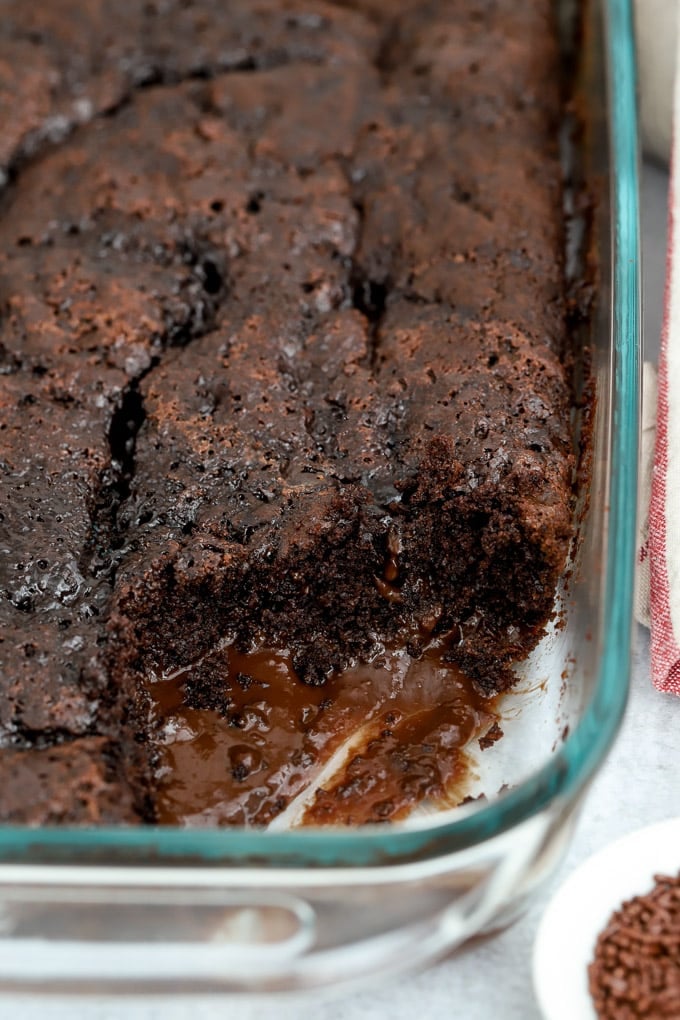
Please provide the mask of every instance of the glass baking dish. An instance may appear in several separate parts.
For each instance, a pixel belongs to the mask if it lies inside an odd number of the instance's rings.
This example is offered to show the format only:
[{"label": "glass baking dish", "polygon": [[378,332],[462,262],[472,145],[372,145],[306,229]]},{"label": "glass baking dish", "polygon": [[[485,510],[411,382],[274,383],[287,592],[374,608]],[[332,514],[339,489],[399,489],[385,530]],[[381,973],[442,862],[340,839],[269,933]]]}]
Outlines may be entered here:
[{"label": "glass baking dish", "polygon": [[[505,738],[474,760],[472,792],[486,795],[457,809],[419,815],[397,825],[342,830],[260,831],[174,828],[62,829],[0,828],[0,988],[1,992],[180,994],[235,992],[266,993],[339,986],[427,964],[473,935],[494,930],[513,919],[555,867],[568,842],[588,786],[614,738],[625,708],[630,654],[637,467],[639,383],[639,276],[635,86],[630,0],[603,0],[588,5],[577,91],[588,111],[579,159],[596,201],[592,224],[598,281],[587,343],[593,414],[592,465],[582,475],[575,551],[560,599],[559,623],[522,668],[518,687],[501,707]],[[564,0],[559,11],[566,26],[574,5]]]}]

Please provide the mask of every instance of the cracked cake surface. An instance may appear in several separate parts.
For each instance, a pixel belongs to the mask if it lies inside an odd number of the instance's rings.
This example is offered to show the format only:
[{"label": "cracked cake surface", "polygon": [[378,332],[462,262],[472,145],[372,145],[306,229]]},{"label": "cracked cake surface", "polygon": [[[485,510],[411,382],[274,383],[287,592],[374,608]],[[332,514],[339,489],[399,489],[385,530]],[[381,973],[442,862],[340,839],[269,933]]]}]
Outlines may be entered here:
[{"label": "cracked cake surface", "polygon": [[[0,821],[92,823],[164,820],[156,783],[163,752],[149,678],[182,673],[186,703],[223,716],[238,699],[214,664],[231,647],[239,658],[269,648],[286,654],[287,680],[315,705],[341,698],[338,678],[398,646],[417,663],[437,641],[437,660],[465,673],[477,702],[512,684],[511,666],[535,644],[548,618],[571,532],[571,446],[561,188],[556,136],[561,116],[550,0],[441,0],[433,2],[282,0],[124,2],[56,0],[29,5],[3,0],[0,27],[0,166],[0,395],[2,419],[0,614]],[[287,807],[282,795],[261,814],[220,815],[219,822],[268,821]],[[230,774],[237,784],[252,761],[244,750]]]}]

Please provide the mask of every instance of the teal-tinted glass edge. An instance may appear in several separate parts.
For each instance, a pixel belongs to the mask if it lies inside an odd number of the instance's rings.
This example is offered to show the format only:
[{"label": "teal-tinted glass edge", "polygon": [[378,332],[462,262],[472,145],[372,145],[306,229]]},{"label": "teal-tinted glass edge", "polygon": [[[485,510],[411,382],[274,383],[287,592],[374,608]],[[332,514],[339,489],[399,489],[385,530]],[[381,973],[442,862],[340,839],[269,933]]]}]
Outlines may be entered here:
[{"label": "teal-tinted glass edge", "polygon": [[233,865],[313,867],[379,865],[415,857],[424,858],[450,853],[486,840],[525,820],[559,797],[566,805],[593,775],[616,735],[625,707],[629,680],[635,545],[640,376],[640,290],[636,89],[633,19],[630,0],[602,0],[606,32],[612,163],[613,277],[615,306],[613,320],[614,395],[609,528],[605,590],[604,646],[595,696],[579,725],[544,768],[494,803],[454,822],[431,822],[416,828],[398,827],[330,832],[263,833],[240,830],[189,830],[160,827],[77,829],[35,829],[0,826],[0,858],[7,860],[115,860],[119,854],[125,860],[161,864],[176,860]]}]

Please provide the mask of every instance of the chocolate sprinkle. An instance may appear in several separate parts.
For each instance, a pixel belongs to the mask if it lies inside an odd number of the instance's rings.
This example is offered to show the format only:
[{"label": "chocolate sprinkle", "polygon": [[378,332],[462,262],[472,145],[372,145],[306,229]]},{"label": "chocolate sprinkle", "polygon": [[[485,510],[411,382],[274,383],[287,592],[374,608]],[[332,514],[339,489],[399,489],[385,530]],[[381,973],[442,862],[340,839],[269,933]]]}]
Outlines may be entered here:
[{"label": "chocolate sprinkle", "polygon": [[598,939],[593,960],[589,967],[589,987],[599,1020],[627,1020],[637,1018],[680,1018],[680,873],[677,877],[655,876],[655,885],[647,895],[636,897],[623,903],[620,909],[614,912]]}]

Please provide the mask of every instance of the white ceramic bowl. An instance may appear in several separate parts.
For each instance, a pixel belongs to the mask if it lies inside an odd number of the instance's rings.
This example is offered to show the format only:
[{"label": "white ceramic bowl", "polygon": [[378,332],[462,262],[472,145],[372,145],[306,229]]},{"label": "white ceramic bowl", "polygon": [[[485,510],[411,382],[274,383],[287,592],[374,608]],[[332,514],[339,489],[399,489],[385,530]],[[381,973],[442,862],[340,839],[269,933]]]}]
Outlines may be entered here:
[{"label": "white ceramic bowl", "polygon": [[546,1020],[595,1020],[596,1016],[588,989],[587,968],[592,959],[597,938],[612,913],[625,900],[650,891],[656,874],[676,875],[680,870],[680,818],[673,818],[637,831],[609,845],[584,862],[562,885],[547,907],[536,937],[533,961],[534,986],[540,1007]]}]

